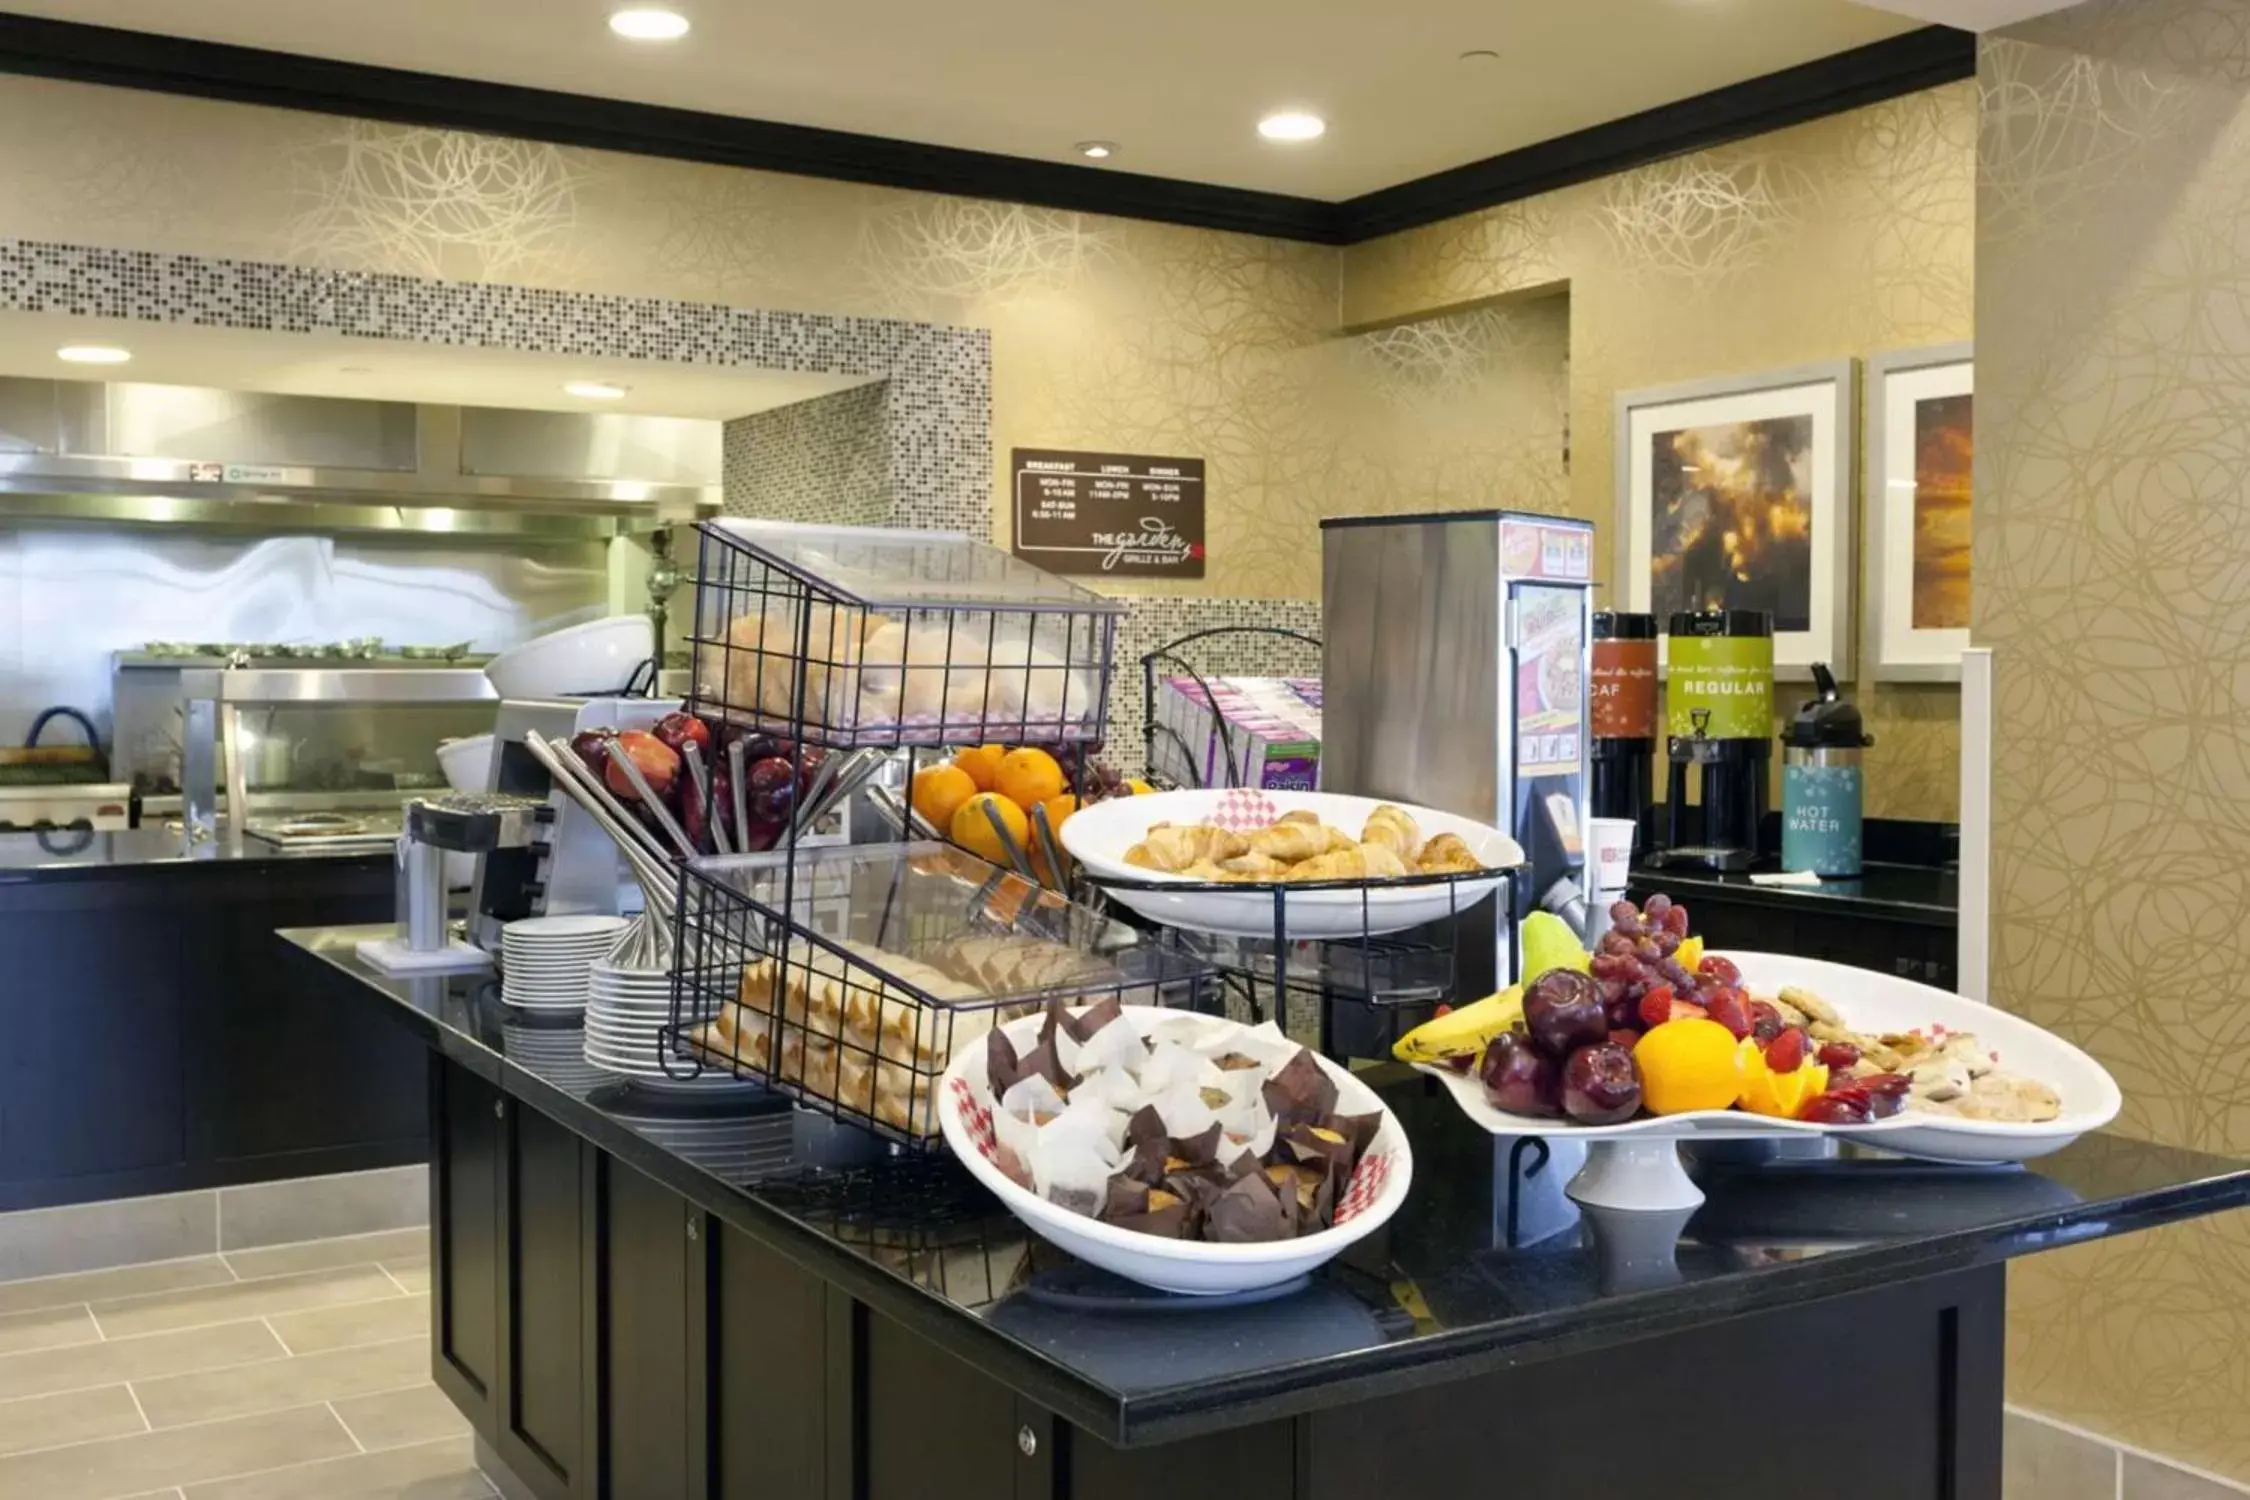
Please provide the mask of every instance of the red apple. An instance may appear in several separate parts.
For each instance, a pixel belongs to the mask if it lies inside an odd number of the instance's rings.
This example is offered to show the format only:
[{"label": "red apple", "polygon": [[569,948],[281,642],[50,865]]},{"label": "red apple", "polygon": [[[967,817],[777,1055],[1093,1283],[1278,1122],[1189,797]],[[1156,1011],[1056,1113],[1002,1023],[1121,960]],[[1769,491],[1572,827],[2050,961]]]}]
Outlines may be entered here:
[{"label": "red apple", "polygon": [[[617,737],[618,747],[640,772],[654,795],[662,799],[670,795],[681,771],[681,759],[678,753],[651,734],[639,731],[626,731]],[[611,763],[604,772],[610,789],[619,796],[629,800],[638,797],[632,783],[619,765]]]},{"label": "red apple", "polygon": [[683,712],[675,712],[664,717],[653,728],[653,736],[675,751],[683,753],[690,742],[696,744],[708,764],[710,760],[713,737],[710,727],[704,720]]}]

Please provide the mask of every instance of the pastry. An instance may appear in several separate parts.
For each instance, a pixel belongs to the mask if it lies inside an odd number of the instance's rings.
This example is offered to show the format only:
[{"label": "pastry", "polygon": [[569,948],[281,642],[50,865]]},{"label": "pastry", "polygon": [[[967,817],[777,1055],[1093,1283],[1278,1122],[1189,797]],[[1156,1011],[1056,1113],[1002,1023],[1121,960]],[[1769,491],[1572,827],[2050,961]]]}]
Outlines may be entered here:
[{"label": "pastry", "polygon": [[1418,826],[1410,815],[1394,805],[1386,804],[1379,805],[1367,820],[1360,839],[1363,844],[1380,844],[1388,847],[1402,863],[1413,860],[1419,851],[1422,841]]},{"label": "pastry", "polygon": [[1238,857],[1218,862],[1222,879],[1244,882],[1269,882],[1284,879],[1294,864],[1301,862],[1279,858],[1270,853],[1261,852],[1254,847],[1252,851]]},{"label": "pastry", "polygon": [[1170,826],[1151,827],[1142,843],[1127,852],[1125,859],[1128,864],[1165,872],[1180,872],[1199,861],[1217,861],[1237,857],[1250,851],[1250,843],[1239,834],[1208,825]]},{"label": "pastry", "polygon": [[1347,850],[1329,853],[1301,862],[1290,869],[1286,878],[1291,881],[1323,881],[1398,878],[1408,873],[1404,861],[1387,845],[1366,842]]},{"label": "pastry", "polygon": [[1472,873],[1484,868],[1463,839],[1453,833],[1440,833],[1424,845],[1415,859],[1415,866],[1421,873],[1434,874]]},{"label": "pastry", "polygon": [[1248,836],[1250,851],[1289,866],[1330,851],[1327,830],[1319,825],[1284,821],[1255,831]]}]

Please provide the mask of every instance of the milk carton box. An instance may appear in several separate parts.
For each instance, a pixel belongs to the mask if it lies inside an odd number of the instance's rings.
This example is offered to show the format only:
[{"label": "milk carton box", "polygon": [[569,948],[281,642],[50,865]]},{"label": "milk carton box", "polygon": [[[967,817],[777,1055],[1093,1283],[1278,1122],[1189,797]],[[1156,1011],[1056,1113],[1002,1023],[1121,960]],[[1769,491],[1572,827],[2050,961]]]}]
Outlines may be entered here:
[{"label": "milk carton box", "polygon": [[1150,768],[1183,786],[1312,790],[1317,786],[1321,725],[1321,694],[1318,679],[1173,676],[1161,683]]}]

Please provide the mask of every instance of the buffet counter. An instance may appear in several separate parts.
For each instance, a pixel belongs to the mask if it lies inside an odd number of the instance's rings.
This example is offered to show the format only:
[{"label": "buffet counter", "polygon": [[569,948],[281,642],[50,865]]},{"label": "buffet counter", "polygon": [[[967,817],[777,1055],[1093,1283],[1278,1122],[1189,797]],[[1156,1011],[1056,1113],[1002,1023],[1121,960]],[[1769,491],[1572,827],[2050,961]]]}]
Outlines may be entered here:
[{"label": "buffet counter", "polygon": [[[1031,1236],[960,1168],[942,1158],[815,1173],[779,1102],[693,1114],[632,1094],[579,1057],[577,1024],[512,1013],[477,979],[386,979],[353,956],[367,929],[289,930],[292,980],[337,1008],[381,1011],[431,1051],[436,1376],[495,1453],[539,1496],[1016,1497],[1327,1500],[1501,1481],[1519,1493],[1653,1494],[1779,1493],[1806,1482],[1804,1441],[1815,1441],[1823,1495],[1998,1497],[2006,1259],[2250,1204],[2250,1165],[2098,1134],[2024,1168],[1939,1168],[1868,1155],[1699,1166],[1706,1203],[1680,1231],[1632,1214],[1580,1221],[1547,1180],[1510,1205],[1510,1156],[1423,1077],[1390,1066],[1367,1073],[1414,1142],[1414,1187],[1399,1216],[1299,1287],[1228,1305],[1165,1297],[1094,1274]],[[1771,1391],[1785,1380],[1790,1440],[1761,1440]]]}]

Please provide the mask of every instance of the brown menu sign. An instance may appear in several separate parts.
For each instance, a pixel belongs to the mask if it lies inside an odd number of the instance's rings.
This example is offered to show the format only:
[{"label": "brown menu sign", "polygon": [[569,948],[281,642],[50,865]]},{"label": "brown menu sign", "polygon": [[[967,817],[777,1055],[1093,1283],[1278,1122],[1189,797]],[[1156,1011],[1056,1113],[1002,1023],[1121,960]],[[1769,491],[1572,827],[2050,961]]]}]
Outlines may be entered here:
[{"label": "brown menu sign", "polygon": [[1205,570],[1205,465],[1203,460],[1043,450],[1012,450],[1013,553],[1056,573],[1201,578]]}]

